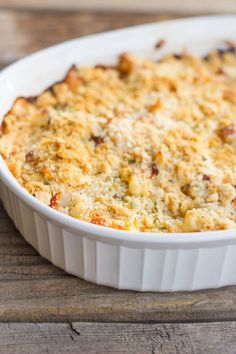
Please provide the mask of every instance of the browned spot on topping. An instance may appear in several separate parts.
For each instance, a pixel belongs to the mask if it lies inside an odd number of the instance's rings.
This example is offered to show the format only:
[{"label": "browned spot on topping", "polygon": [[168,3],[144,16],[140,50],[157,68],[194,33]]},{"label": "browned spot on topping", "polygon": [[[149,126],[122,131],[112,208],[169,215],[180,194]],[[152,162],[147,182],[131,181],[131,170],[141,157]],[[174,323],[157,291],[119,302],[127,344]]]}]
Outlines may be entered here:
[{"label": "browned spot on topping", "polygon": [[180,189],[183,194],[188,194],[189,189],[190,185],[188,184],[181,186]]},{"label": "browned spot on topping", "polygon": [[230,102],[231,103],[236,104],[236,92],[233,90],[225,90],[223,93],[223,99],[224,99]]},{"label": "browned spot on topping", "polygon": [[100,136],[91,136],[90,140],[94,141],[95,144],[98,145],[104,142],[104,138]]},{"label": "browned spot on topping", "polygon": [[159,99],[157,100],[152,104],[148,107],[148,111],[152,113],[153,113],[162,108],[163,105],[161,100]]},{"label": "browned spot on topping", "polygon": [[210,181],[211,180],[209,176],[204,174],[202,179],[204,180],[202,181]]},{"label": "browned spot on topping", "polygon": [[118,199],[119,197],[117,193],[116,192],[113,196],[114,199]]},{"label": "browned spot on topping", "polygon": [[49,206],[54,209],[58,209],[59,207],[59,200],[61,197],[61,193],[57,193],[55,194],[51,197]]},{"label": "browned spot on topping", "polygon": [[127,76],[125,75],[129,75],[132,71],[133,67],[133,61],[131,56],[127,53],[123,53],[120,57],[120,59],[117,68],[120,73],[121,77],[121,78]]},{"label": "browned spot on topping", "polygon": [[224,141],[225,141],[227,137],[233,134],[234,134],[235,130],[235,127],[233,123],[230,124],[219,129],[218,132],[219,137]]},{"label": "browned spot on topping", "polygon": [[94,67],[97,69],[107,70],[112,69],[112,66],[100,64],[98,64]]},{"label": "browned spot on topping", "polygon": [[154,177],[158,175],[159,173],[159,171],[155,163],[152,163],[151,168],[151,177]]},{"label": "browned spot on topping", "polygon": [[162,39],[160,40],[156,43],[155,48],[158,49],[162,48],[165,44],[165,41],[166,40]]},{"label": "browned spot on topping", "polygon": [[74,64],[69,71],[65,81],[68,85],[71,90],[73,91],[77,89],[77,88],[81,83],[81,77],[80,79],[79,74],[76,66]]},{"label": "browned spot on topping", "polygon": [[34,103],[36,101],[36,97],[34,96],[29,96],[25,99],[30,103]]}]

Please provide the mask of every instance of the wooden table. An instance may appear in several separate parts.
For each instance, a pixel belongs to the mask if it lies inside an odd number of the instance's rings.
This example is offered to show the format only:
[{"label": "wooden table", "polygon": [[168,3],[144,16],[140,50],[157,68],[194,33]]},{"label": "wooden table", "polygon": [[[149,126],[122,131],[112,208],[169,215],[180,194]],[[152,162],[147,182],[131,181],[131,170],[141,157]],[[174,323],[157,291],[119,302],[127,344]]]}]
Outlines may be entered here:
[{"label": "wooden table", "polygon": [[[101,353],[215,353],[236,353],[236,287],[188,293],[140,293],[128,291],[119,291],[111,288],[95,285],[67,274],[49,263],[37,254],[35,250],[24,241],[0,205],[0,353],[90,353],[94,352]],[[9,63],[33,51],[60,41],[90,33],[141,23],[165,19],[168,16],[105,13],[39,11],[21,10],[1,10],[0,15],[0,66],[4,67]]]}]

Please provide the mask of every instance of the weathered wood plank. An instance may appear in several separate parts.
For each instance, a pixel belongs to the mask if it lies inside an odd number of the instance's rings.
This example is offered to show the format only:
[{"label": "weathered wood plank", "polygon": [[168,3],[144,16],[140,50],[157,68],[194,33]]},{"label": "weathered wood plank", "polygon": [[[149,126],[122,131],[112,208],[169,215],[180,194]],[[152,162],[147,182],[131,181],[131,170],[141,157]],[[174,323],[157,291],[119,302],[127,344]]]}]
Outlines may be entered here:
[{"label": "weathered wood plank", "polygon": [[55,267],[38,255],[36,251],[24,241],[13,225],[1,206],[0,211],[0,321],[74,321],[147,322],[196,321],[236,320],[236,287],[230,287],[222,289],[184,293],[140,293],[128,291],[119,291],[114,289],[93,284],[74,277]]},{"label": "weathered wood plank", "polygon": [[28,54],[45,47],[70,39],[93,33],[129,26],[137,24],[163,20],[175,17],[173,16],[166,16],[155,14],[140,14],[136,15],[132,14],[110,13],[101,13],[91,12],[93,13],[75,11],[59,12],[32,11],[26,10],[19,11],[7,10],[0,10],[0,31],[1,35],[0,48],[0,68],[5,66],[9,63]]},{"label": "weathered wood plank", "polygon": [[39,323],[31,324],[27,323],[23,324],[0,324],[0,352],[6,354],[14,354],[69,353],[136,353],[156,353],[169,354],[178,353],[185,354],[194,353],[203,354],[207,353],[211,354],[226,354],[235,353],[236,343],[236,322],[221,323],[217,322],[216,323],[180,324],[128,324],[120,323],[116,324],[98,323],[63,323],[57,324]]},{"label": "weathered wood plank", "polygon": [[195,12],[205,13],[214,12],[212,13],[221,12],[228,12],[236,10],[235,0],[223,0],[219,1],[209,0],[190,0],[182,2],[178,0],[167,0],[163,1],[147,0],[115,0],[111,1],[103,0],[69,0],[65,1],[61,0],[43,0],[39,1],[25,0],[0,0],[0,6],[4,6],[9,8],[24,8],[28,7],[36,9],[54,9],[66,10],[64,9],[82,10],[115,11],[138,11],[148,13],[155,11],[159,11],[163,13],[169,12],[172,13],[184,13],[191,14]]}]

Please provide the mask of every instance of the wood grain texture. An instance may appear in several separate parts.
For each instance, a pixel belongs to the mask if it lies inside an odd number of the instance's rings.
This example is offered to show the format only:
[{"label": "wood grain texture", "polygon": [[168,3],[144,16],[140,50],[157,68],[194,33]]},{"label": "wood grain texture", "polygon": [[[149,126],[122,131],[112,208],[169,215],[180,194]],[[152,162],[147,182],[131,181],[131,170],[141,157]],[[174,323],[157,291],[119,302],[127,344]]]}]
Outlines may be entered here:
[{"label": "wood grain texture", "polygon": [[155,14],[138,15],[132,14],[111,13],[81,12],[77,11],[57,12],[36,11],[24,10],[20,11],[0,10],[0,31],[1,35],[0,48],[0,66],[1,68],[13,61],[33,52],[51,45],[70,39],[93,33],[105,31],[143,23],[159,21],[176,17],[177,16],[167,16]]},{"label": "wood grain texture", "polygon": [[95,11],[93,10],[106,11],[138,11],[148,13],[155,11],[174,13],[191,14],[196,12],[201,13],[208,13],[210,12],[217,13],[221,12],[228,13],[236,10],[236,4],[234,0],[217,0],[219,1],[211,0],[186,0],[188,1],[170,0],[159,1],[153,0],[111,0],[113,1],[105,0],[65,0],[43,0],[39,1],[33,0],[0,0],[0,6],[10,8],[22,8],[45,9],[58,9],[63,10],[67,9],[80,10],[88,10]]},{"label": "wood grain texture", "polygon": [[93,284],[67,274],[38,255],[36,251],[25,242],[13,225],[1,206],[0,211],[0,322],[13,321],[90,321],[113,322],[180,322],[232,320],[236,320],[236,287],[231,287],[215,290],[211,290],[183,293],[141,293],[129,291],[121,291],[107,287]]},{"label": "wood grain texture", "polygon": [[64,353],[131,353],[172,354],[176,353],[187,354],[193,353],[202,354],[231,354],[235,353],[236,343],[236,322],[221,323],[177,324],[130,324],[84,323],[72,323],[50,324],[46,323],[36,324],[31,324],[27,323],[23,324],[0,324],[0,352],[6,354],[36,354],[49,353],[53,354]]}]

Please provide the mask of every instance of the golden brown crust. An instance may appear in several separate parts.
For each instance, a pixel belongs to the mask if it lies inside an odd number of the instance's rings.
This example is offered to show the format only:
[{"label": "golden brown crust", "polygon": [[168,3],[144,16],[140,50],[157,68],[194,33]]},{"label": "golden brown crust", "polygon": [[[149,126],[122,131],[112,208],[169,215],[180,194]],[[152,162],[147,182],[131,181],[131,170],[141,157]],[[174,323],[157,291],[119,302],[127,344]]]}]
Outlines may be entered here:
[{"label": "golden brown crust", "polygon": [[99,65],[93,68],[72,66],[63,80],[47,88],[40,96],[16,99],[11,109],[5,116],[2,123],[0,141],[0,151],[9,168],[20,184],[39,199],[51,207],[80,219],[100,225],[127,230],[176,232],[214,230],[236,227],[235,203],[236,167],[236,99],[236,58],[233,52],[221,53],[211,52],[206,60],[186,54],[166,56],[157,63],[150,60],[138,59],[126,53],[121,56],[117,65],[113,67]]}]

